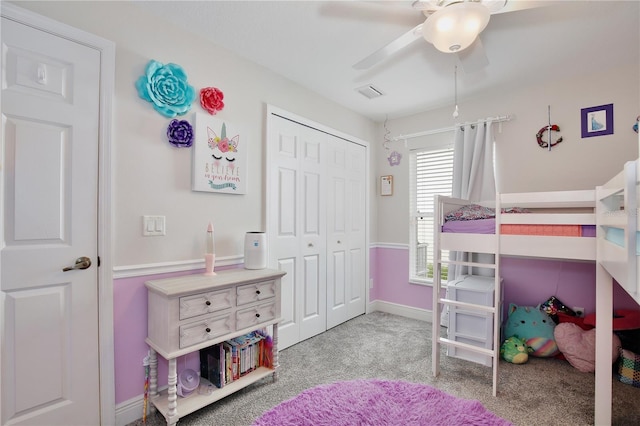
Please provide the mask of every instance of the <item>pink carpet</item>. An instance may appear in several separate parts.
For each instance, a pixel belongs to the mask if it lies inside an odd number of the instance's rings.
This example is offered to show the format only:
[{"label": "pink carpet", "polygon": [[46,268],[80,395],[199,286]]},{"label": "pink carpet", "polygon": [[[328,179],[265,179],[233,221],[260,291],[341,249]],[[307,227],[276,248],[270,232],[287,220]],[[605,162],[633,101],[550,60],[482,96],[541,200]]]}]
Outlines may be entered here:
[{"label": "pink carpet", "polygon": [[355,380],[322,385],[309,389],[269,410],[254,422],[254,426],[294,426],[386,425],[442,425],[507,426],[512,424],[487,410],[479,401],[460,399],[427,385],[402,381],[368,380]]}]

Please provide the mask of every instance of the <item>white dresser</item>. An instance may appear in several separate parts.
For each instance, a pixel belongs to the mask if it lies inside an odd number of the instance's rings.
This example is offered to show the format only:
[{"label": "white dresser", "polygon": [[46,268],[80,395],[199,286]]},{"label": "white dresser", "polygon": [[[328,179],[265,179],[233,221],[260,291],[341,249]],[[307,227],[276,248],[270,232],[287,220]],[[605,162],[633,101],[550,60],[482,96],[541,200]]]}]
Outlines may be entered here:
[{"label": "white dresser", "polygon": [[[281,312],[281,279],[285,272],[267,269],[257,270],[231,269],[218,272],[216,276],[193,275],[167,279],[149,281],[145,283],[148,290],[148,335],[146,342],[150,347],[150,379],[149,392],[151,403],[164,415],[168,425],[175,425],[180,418],[270,375],[277,380],[277,335]],[[186,397],[177,397],[177,373],[176,358],[270,325],[273,326],[273,369],[261,367],[209,395],[201,395],[195,392]],[[157,388],[157,353],[168,360],[168,390],[159,394]]]}]

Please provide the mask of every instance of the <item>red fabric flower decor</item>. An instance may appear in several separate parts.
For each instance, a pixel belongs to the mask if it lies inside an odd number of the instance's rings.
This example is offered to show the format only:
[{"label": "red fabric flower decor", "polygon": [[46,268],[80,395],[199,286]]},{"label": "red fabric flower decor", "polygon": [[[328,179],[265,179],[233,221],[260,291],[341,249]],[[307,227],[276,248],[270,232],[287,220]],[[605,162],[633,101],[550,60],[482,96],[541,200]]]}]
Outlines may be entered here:
[{"label": "red fabric flower decor", "polygon": [[224,108],[224,104],[223,100],[224,96],[223,92],[217,88],[213,87],[207,87],[200,90],[200,102],[202,107],[208,112],[212,115],[215,115],[219,111],[220,111]]}]

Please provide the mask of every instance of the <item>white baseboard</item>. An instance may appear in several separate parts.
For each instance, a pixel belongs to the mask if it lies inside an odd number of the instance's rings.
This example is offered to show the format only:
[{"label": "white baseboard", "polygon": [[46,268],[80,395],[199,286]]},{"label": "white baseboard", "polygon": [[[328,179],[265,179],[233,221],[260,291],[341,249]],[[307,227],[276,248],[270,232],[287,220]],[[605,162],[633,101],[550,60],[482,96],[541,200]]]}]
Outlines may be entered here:
[{"label": "white baseboard", "polygon": [[115,417],[116,421],[115,426],[124,426],[137,420],[142,418],[143,408],[143,397],[144,396],[140,395],[122,403],[116,405],[116,415]]},{"label": "white baseboard", "polygon": [[369,308],[368,312],[379,311],[419,320],[430,322],[432,321],[432,311],[393,303],[376,300],[369,303]]},{"label": "white baseboard", "polygon": [[[142,394],[116,405],[115,422],[115,426],[123,426],[136,421],[142,419],[143,413],[144,398]],[[150,410],[156,410],[149,401],[147,408],[147,414],[150,415]],[[158,392],[160,392],[167,388],[167,386],[158,387]]]}]

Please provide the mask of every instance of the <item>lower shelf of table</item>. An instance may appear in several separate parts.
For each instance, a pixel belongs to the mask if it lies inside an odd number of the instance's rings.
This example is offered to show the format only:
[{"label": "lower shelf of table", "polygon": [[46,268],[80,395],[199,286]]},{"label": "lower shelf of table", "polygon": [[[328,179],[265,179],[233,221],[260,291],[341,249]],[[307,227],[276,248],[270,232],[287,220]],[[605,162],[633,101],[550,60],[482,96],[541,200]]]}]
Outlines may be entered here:
[{"label": "lower shelf of table", "polygon": [[[252,372],[231,383],[226,385],[222,388],[217,389],[209,395],[203,395],[199,394],[195,391],[187,397],[178,397],[177,402],[177,416],[181,417],[185,416],[225,397],[247,386],[275,373],[275,370],[264,367],[260,367]],[[166,419],[168,415],[168,390],[163,390],[157,397],[153,398],[151,402]]]}]

